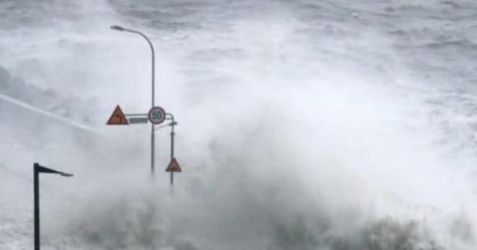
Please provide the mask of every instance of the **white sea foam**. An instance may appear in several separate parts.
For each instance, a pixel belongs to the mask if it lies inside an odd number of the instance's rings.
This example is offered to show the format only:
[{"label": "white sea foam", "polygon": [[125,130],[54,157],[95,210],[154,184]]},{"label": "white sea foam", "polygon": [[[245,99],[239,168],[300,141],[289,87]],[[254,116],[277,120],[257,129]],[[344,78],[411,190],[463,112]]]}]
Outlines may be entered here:
[{"label": "white sea foam", "polygon": [[[18,103],[13,80],[8,85],[8,93],[1,92],[0,117],[10,117],[0,125],[2,137],[0,168],[8,180],[0,183],[0,249],[23,249],[31,246],[31,163],[35,161],[76,173],[72,179],[42,175],[42,232],[44,249],[317,249],[472,249],[475,245],[476,205],[473,185],[475,154],[473,149],[475,124],[472,50],[475,40],[468,32],[474,21],[464,14],[476,10],[475,4],[432,1],[418,4],[410,1],[384,3],[332,1],[242,1],[238,2],[118,1],[52,2],[38,6],[28,0],[23,3],[7,2],[13,9],[4,13],[21,13],[35,24],[12,24],[23,19],[11,14],[1,22],[2,34],[12,32],[13,36],[0,38],[1,64],[12,75],[39,89],[53,91],[58,101],[70,96],[77,98],[68,108],[69,113],[89,114],[87,122],[61,118],[49,107],[36,107],[37,103],[52,103],[24,99]],[[158,131],[158,169],[155,181],[149,178],[149,126],[107,127],[104,123],[117,103],[129,113],[146,112],[150,102],[149,49],[140,36],[108,30],[113,23],[141,30],[152,37],[157,53],[157,102],[179,120],[176,155],[185,172],[176,175],[174,190],[170,189],[164,169],[168,162],[168,130]],[[101,136],[78,132],[69,125],[101,131]],[[54,14],[40,18],[32,11],[35,6]]]}]

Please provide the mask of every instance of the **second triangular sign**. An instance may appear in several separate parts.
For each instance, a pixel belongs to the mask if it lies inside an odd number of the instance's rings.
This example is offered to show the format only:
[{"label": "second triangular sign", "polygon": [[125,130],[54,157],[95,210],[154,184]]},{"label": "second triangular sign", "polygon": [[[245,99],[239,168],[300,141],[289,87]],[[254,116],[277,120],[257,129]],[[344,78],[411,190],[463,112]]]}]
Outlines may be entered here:
[{"label": "second triangular sign", "polygon": [[166,170],[168,172],[182,172],[181,168],[176,159],[174,157],[171,162],[169,164]]}]

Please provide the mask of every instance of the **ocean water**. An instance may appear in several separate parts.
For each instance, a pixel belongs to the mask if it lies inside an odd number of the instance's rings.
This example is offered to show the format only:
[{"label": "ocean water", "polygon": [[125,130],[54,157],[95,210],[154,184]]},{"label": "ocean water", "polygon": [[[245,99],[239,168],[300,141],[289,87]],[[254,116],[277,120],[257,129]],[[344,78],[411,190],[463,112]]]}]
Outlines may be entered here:
[{"label": "ocean water", "polygon": [[[477,3],[470,1],[367,1],[289,1],[269,0],[251,1],[119,0],[101,1],[41,0],[0,0],[0,250],[31,249],[33,244],[32,162],[76,174],[73,178],[41,175],[41,211],[42,249],[158,249],[191,250],[207,249],[328,250],[468,250],[477,247],[476,156],[477,101],[476,94]],[[126,113],[147,113],[151,101],[150,51],[144,39],[134,34],[110,30],[110,25],[119,25],[140,31],[150,36],[156,51],[156,103],[175,115],[178,122],[176,156],[183,169],[171,189],[165,169],[169,158],[169,128],[157,129],[156,178],[149,176],[149,125],[110,127],[104,123],[118,103]]]}]

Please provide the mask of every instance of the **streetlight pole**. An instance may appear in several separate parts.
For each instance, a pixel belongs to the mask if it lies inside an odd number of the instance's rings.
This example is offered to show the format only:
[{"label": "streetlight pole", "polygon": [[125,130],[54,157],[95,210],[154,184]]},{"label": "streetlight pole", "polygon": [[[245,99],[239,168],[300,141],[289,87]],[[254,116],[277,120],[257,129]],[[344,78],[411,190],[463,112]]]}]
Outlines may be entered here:
[{"label": "streetlight pole", "polygon": [[69,177],[74,176],[71,174],[62,172],[44,167],[37,163],[34,163],[33,167],[34,175],[34,250],[40,250],[40,204],[39,181],[39,174],[42,173],[58,174],[65,177]]},{"label": "streetlight pole", "polygon": [[[143,37],[148,43],[150,47],[152,56],[151,58],[152,62],[151,75],[151,85],[152,91],[151,89],[152,94],[151,101],[151,109],[156,106],[155,105],[155,53],[153,45],[149,38],[144,34],[139,31],[134,30],[115,25],[109,27],[114,30],[128,32],[137,34]],[[154,124],[152,124],[151,127],[151,175],[154,176],[155,168],[155,131]]]}]

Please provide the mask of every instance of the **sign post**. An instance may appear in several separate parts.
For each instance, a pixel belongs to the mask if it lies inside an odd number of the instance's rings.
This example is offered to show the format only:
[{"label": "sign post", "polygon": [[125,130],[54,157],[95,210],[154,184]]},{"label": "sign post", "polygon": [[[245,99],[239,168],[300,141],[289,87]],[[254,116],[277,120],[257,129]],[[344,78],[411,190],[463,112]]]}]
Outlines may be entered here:
[{"label": "sign post", "polygon": [[[171,155],[170,157],[172,162],[175,158],[174,157],[174,139],[175,135],[174,128],[176,124],[175,123],[174,118],[171,123],[171,131],[170,135],[171,139],[171,147],[170,152],[171,150]],[[172,170],[170,173],[170,185],[173,186],[174,180],[174,173]]]},{"label": "sign post", "polygon": [[171,126],[171,134],[170,132],[171,139],[170,160],[171,160],[167,168],[166,167],[166,172],[170,172],[170,184],[172,188],[174,181],[174,172],[182,172],[181,168],[174,155],[174,149],[175,145],[174,142],[175,134],[174,127],[178,124],[175,120],[173,115],[171,114],[167,114],[170,115],[171,123],[168,125]]}]

